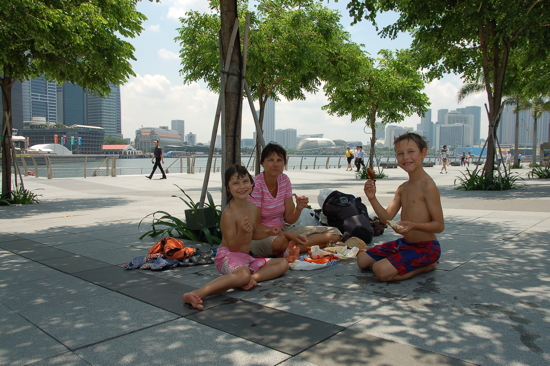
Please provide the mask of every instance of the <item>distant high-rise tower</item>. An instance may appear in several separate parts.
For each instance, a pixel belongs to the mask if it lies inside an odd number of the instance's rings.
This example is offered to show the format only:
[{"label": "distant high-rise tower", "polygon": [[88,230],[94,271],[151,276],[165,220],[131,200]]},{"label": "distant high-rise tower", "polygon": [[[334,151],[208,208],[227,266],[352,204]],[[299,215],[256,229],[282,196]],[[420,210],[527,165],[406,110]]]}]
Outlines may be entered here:
[{"label": "distant high-rise tower", "polygon": [[86,93],[82,87],[78,85],[66,82],[62,85],[57,85],[57,107],[58,123],[70,126],[75,124],[84,125],[86,124]]},{"label": "distant high-rise tower", "polygon": [[481,107],[479,106],[468,106],[464,108],[465,112],[462,114],[466,114],[473,115],[474,119],[473,130],[473,143],[477,145],[480,144],[481,130]]},{"label": "distant high-rise tower", "polygon": [[23,121],[31,121],[33,117],[44,117],[49,122],[57,122],[57,84],[53,82],[49,82],[41,77],[22,82],[22,99]]},{"label": "distant high-rise tower", "polygon": [[263,123],[263,136],[266,144],[271,141],[275,141],[276,136],[275,135],[275,101],[269,97],[265,105],[265,109]]},{"label": "distant high-rise tower", "polygon": [[450,111],[447,109],[439,109],[438,112],[438,116],[437,123],[442,124],[446,123],[445,122],[445,115]]},{"label": "distant high-rise tower", "polygon": [[178,131],[178,132],[182,137],[182,141],[185,135],[184,120],[180,120],[178,119],[176,120],[172,120],[171,123],[171,130]]},{"label": "distant high-rise tower", "polygon": [[119,86],[110,85],[111,91],[110,95],[104,98],[92,95],[88,93],[86,100],[87,109],[86,118],[86,124],[94,126],[101,127],[105,130],[105,136],[122,137],[121,128],[121,113],[120,90]]},{"label": "distant high-rise tower", "polygon": [[196,145],[196,137],[197,135],[191,132],[185,136],[187,144],[192,146]]},{"label": "distant high-rise tower", "polygon": [[430,146],[433,146],[435,144],[434,137],[434,124],[432,121],[432,111],[430,108],[422,118],[421,116],[421,122],[419,126],[419,130],[421,131],[423,136],[428,140]]}]

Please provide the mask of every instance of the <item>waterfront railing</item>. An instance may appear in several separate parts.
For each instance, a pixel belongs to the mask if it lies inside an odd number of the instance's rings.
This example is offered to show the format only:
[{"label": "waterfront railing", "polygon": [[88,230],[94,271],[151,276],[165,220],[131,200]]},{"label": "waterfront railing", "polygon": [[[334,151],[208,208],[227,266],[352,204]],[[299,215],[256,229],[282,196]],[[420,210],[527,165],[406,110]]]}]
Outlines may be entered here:
[{"label": "waterfront railing", "polygon": [[[121,175],[149,175],[152,169],[151,158],[119,159],[115,156],[69,155],[29,154],[31,155],[17,155],[16,159],[21,171],[31,176],[53,178],[109,176],[114,177]],[[338,169],[347,167],[347,161],[345,156],[331,155],[289,155],[287,170],[301,170]],[[168,174],[186,173],[187,174],[204,173],[207,165],[207,155],[192,155],[173,158],[166,158],[163,167]],[[382,169],[397,168],[397,162],[394,156],[378,156],[374,164]],[[242,155],[242,162],[250,171],[254,171],[255,157]],[[215,155],[211,165],[211,172],[219,172],[221,168],[221,155]],[[425,166],[441,165],[440,159],[436,156],[427,156],[424,161]],[[450,157],[450,165],[460,165],[460,157]],[[477,156],[471,164],[479,162]],[[479,164],[484,164],[484,157]],[[369,160],[365,159],[365,165]]]}]

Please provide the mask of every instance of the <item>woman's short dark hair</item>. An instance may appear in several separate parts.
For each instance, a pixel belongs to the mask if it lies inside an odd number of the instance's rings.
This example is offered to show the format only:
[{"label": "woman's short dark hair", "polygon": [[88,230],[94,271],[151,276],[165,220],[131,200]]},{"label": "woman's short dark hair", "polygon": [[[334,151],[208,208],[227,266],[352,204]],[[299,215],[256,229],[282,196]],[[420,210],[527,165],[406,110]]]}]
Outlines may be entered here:
[{"label": "woman's short dark hair", "polygon": [[233,197],[230,192],[229,187],[229,183],[232,177],[236,174],[238,179],[243,177],[248,176],[252,184],[252,189],[254,189],[254,182],[253,178],[246,168],[240,164],[236,163],[227,168],[224,177],[224,182],[226,190],[227,196],[227,202],[228,204]]},{"label": "woman's short dark hair", "polygon": [[269,142],[262,151],[261,156],[260,164],[264,162],[265,159],[274,153],[280,156],[284,159],[285,165],[287,162],[287,154],[285,148],[280,145],[274,142]]}]

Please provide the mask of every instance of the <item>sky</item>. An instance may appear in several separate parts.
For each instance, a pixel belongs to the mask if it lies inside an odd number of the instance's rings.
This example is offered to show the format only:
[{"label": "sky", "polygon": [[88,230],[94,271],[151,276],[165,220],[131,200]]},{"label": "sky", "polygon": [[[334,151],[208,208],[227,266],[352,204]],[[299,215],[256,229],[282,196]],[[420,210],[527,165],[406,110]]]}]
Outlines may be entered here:
[{"label": "sky", "polygon": [[[208,12],[208,0],[164,0],[160,3],[145,1],[138,2],[137,9],[149,19],[143,23],[144,31],[136,38],[127,40],[134,46],[136,60],[131,62],[136,77],[132,77],[121,87],[122,131],[124,137],[134,139],[136,130],[142,127],[170,126],[173,119],[185,119],[185,133],[197,134],[197,142],[207,143],[210,139],[219,94],[211,92],[203,82],[184,84],[183,77],[180,73],[179,45],[174,39],[178,34],[177,28],[181,26],[180,18],[189,10]],[[351,122],[349,117],[333,117],[320,108],[328,102],[321,89],[317,94],[308,94],[305,101],[288,101],[283,98],[275,107],[275,129],[295,128],[299,134],[323,133],[326,138],[368,142],[370,137],[365,132],[363,121]],[[353,41],[365,45],[364,49],[374,58],[380,49],[401,49],[409,47],[411,39],[406,33],[393,40],[380,38],[370,22],[363,21],[351,26],[352,21],[346,9],[347,1],[343,0],[337,2],[333,0],[322,4],[340,12],[342,16],[341,23],[350,34]],[[483,111],[487,96],[483,93],[470,96],[458,104],[457,93],[463,83],[458,75],[449,75],[426,85],[424,91],[430,98],[433,122],[437,120],[437,109],[452,109],[468,106],[481,106]],[[252,138],[254,123],[247,101],[243,105],[242,138]],[[415,128],[421,117],[414,115],[405,119],[400,125]],[[395,14],[385,14],[377,20],[380,25],[388,24],[397,18]],[[487,116],[482,112],[481,133],[482,138],[487,128]]]}]

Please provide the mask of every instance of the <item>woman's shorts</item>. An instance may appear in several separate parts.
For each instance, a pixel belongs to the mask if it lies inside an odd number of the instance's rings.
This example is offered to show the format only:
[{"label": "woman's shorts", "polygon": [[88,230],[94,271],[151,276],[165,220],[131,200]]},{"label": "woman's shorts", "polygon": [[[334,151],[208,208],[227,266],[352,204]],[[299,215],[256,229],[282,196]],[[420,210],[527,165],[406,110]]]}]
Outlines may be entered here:
[{"label": "woman's shorts", "polygon": [[417,269],[425,267],[438,261],[440,257],[441,253],[440,245],[438,241],[426,241],[410,243],[401,238],[400,239],[388,242],[372,247],[365,252],[376,261],[386,258],[398,272],[401,276]]},{"label": "woman's shorts", "polygon": [[[283,231],[300,235],[307,237],[314,234],[323,234],[342,235],[340,231],[337,228],[325,226],[302,226],[298,227],[292,226],[287,226],[282,228]],[[251,253],[258,256],[263,257],[271,257],[273,254],[273,250],[272,246],[273,242],[277,237],[275,236],[271,236],[264,239],[258,240],[252,240],[251,249]]]},{"label": "woman's shorts", "polygon": [[265,265],[269,259],[258,257],[253,257],[248,254],[240,252],[232,252],[226,247],[220,247],[217,252],[216,256],[214,260],[216,267],[220,273],[224,275],[231,274],[239,267],[247,267],[250,271],[251,275],[255,273]]}]

